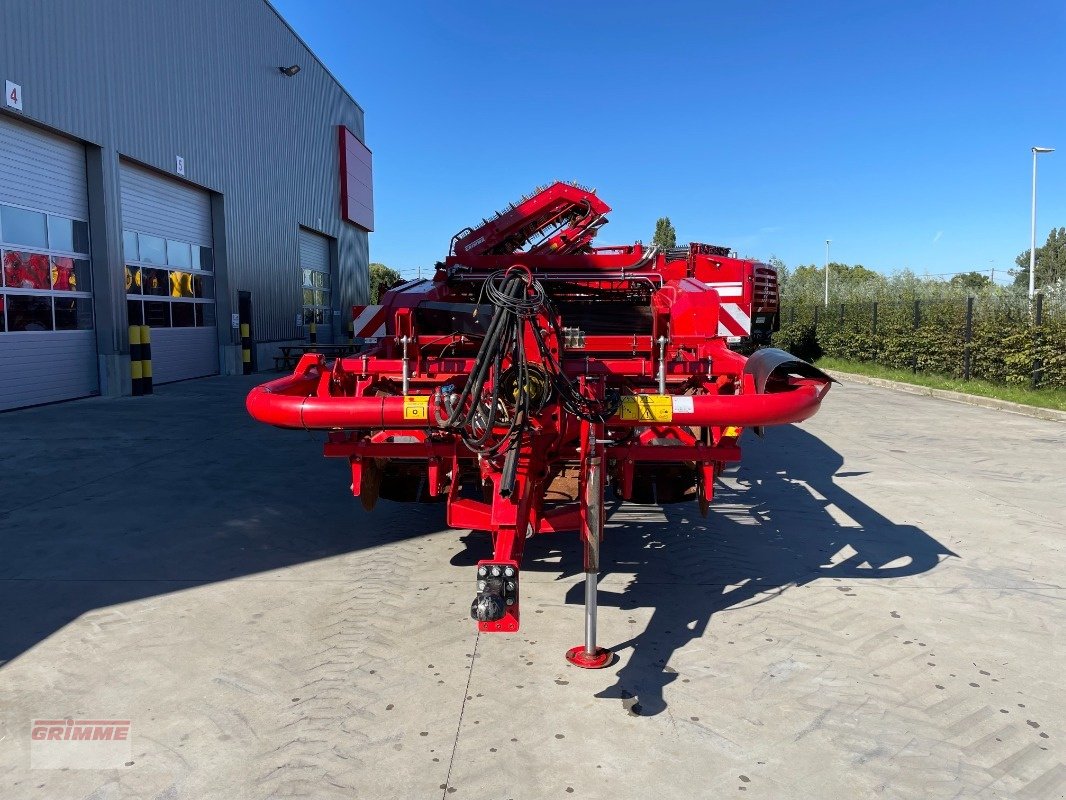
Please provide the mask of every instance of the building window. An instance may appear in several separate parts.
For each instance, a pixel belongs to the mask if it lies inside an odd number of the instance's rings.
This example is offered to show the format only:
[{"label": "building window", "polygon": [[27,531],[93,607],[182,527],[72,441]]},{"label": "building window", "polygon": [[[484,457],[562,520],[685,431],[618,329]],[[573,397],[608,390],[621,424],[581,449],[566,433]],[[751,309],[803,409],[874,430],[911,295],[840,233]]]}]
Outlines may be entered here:
[{"label": "building window", "polygon": [[0,333],[15,333],[93,329],[93,310],[87,222],[17,207],[0,204]]},{"label": "building window", "polygon": [[303,318],[305,326],[311,323],[324,324],[330,322],[331,292],[330,277],[328,272],[311,269],[302,269]]},{"label": "building window", "polygon": [[211,249],[190,243],[127,230],[123,235],[125,258],[125,278],[129,324],[147,325],[151,327],[215,327],[213,262]]}]

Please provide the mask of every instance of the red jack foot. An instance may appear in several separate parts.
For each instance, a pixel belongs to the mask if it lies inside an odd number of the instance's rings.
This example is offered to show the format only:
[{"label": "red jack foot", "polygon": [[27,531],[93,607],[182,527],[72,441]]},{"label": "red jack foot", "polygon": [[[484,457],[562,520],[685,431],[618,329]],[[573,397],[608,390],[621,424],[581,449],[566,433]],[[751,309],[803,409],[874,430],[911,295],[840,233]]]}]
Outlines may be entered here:
[{"label": "red jack foot", "polygon": [[613,661],[613,653],[605,648],[597,648],[595,653],[590,654],[585,651],[584,645],[580,645],[569,650],[566,654],[567,661],[578,667],[586,669],[599,669],[607,666]]}]

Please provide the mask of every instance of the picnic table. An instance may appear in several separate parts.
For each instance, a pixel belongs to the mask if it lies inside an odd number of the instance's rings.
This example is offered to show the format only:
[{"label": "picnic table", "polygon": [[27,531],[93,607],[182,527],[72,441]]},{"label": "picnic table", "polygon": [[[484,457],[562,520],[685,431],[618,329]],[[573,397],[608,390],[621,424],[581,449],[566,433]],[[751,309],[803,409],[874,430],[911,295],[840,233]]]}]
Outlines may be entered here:
[{"label": "picnic table", "polygon": [[356,344],[344,343],[342,344],[307,344],[279,346],[280,355],[274,356],[275,366],[275,371],[280,371],[284,368],[293,368],[301,357],[307,353],[319,353],[324,355],[328,358],[335,358],[353,354],[357,348]]}]

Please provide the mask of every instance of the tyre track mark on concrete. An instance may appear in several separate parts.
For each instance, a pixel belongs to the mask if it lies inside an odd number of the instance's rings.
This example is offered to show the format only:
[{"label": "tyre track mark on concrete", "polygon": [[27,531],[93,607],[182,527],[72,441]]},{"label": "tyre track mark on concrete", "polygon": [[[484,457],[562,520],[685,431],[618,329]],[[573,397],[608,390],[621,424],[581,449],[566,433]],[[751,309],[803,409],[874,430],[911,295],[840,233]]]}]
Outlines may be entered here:
[{"label": "tyre track mark on concrete", "polygon": [[[958,662],[938,665],[941,659],[930,654],[931,647],[914,652],[921,631],[895,621],[872,633],[873,620],[868,616],[856,620],[853,631],[834,624],[821,631],[809,625],[794,626],[803,631],[803,649],[832,659],[829,670],[821,672],[799,704],[809,712],[811,720],[798,735],[797,739],[819,732],[867,768],[882,775],[885,785],[905,785],[904,774],[920,768],[929,784],[973,797],[1053,797],[1066,786],[1066,770],[1051,738],[1042,738],[1031,718],[1042,716],[1031,699],[1025,704],[1010,702],[1003,695],[1021,698],[1017,689],[1026,687],[1024,676],[1005,675],[993,691],[990,672],[965,663],[979,680],[971,680]],[[824,612],[842,600],[814,604]],[[954,796],[931,790],[927,796]],[[782,632],[777,635],[782,642],[791,636]],[[854,640],[846,634],[866,634]]]},{"label": "tyre track mark on concrete", "polygon": [[953,473],[925,465],[919,461],[912,461],[901,457],[890,449],[881,448],[873,445],[868,441],[862,441],[835,431],[834,437],[839,437],[853,446],[853,452],[860,451],[862,447],[872,450],[880,456],[897,462],[913,469],[921,471],[938,479],[964,488],[968,491],[1030,516],[1036,517],[1051,525],[1057,525],[1058,521],[1050,518],[1031,508],[1018,505],[1010,499],[990,492],[958,477]]},{"label": "tyre track mark on concrete", "polygon": [[349,797],[367,792],[366,778],[372,764],[386,760],[385,753],[400,753],[411,731],[398,730],[382,718],[393,695],[401,692],[405,673],[403,660],[396,658],[406,644],[401,621],[416,615],[410,594],[404,591],[417,559],[409,542],[396,542],[370,549],[343,559],[351,580],[346,591],[337,592],[335,583],[313,588],[318,604],[309,604],[309,613],[322,612],[318,620],[310,620],[309,641],[317,649],[288,658],[286,666],[293,679],[290,700],[279,712],[279,725],[271,738],[278,744],[260,756],[263,763],[257,783],[267,797]]}]

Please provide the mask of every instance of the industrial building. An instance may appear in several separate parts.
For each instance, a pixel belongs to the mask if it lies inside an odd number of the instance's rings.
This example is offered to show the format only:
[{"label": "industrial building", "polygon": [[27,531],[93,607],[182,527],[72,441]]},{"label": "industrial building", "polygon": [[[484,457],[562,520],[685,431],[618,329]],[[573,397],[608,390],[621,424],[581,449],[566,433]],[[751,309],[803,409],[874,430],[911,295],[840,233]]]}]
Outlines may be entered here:
[{"label": "industrial building", "polygon": [[364,111],[266,0],[200,0],[88,3],[75,0],[8,0],[0,5],[0,78],[5,92],[0,121],[0,410],[99,394],[113,396],[131,393],[129,325],[149,325],[155,384],[242,370],[240,323],[250,324],[253,365],[270,366],[279,345],[305,341],[313,321],[320,342],[344,335],[352,304],[367,302],[368,232],[373,229],[371,154],[364,144]]}]

